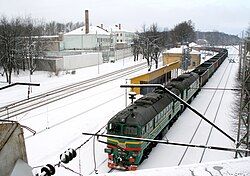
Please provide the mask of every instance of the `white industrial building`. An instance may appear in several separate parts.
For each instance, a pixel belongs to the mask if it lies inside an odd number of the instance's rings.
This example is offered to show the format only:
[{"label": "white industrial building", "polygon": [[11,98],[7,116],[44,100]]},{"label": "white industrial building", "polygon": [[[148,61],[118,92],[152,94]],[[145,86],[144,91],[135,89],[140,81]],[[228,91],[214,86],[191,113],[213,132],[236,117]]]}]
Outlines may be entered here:
[{"label": "white industrial building", "polygon": [[56,41],[55,45],[60,47],[55,50],[51,50],[46,53],[46,58],[37,59],[35,63],[37,70],[44,70],[48,71],[57,72],[63,70],[71,70],[100,64],[104,62],[114,62],[119,59],[130,56],[132,55],[131,44],[135,34],[121,28],[121,24],[117,25],[109,30],[105,29],[102,24],[99,26],[95,26],[89,25],[89,14],[88,10],[85,10],[85,25],[81,27],[67,33],[59,35],[60,40]]},{"label": "white industrial building", "polygon": [[135,33],[127,30],[122,27],[121,24],[118,24],[113,27],[112,26],[110,30],[111,32],[113,37],[114,43],[114,45],[117,47],[115,48],[130,47],[132,42],[136,35]]},{"label": "white industrial building", "polygon": [[63,41],[61,46],[62,46],[61,50],[97,50],[105,48],[109,48],[111,43],[111,37],[110,33],[106,30],[100,27],[93,26],[89,26],[89,31],[86,31],[86,26],[83,26],[68,33],[64,34]]},{"label": "white industrial building", "polygon": [[132,41],[136,34],[127,30],[123,29],[120,23],[119,25],[115,25],[115,27],[111,27],[109,31],[103,28],[103,25],[99,26],[84,26],[74,30],[65,34],[64,33],[63,41],[61,45],[61,50],[104,50],[115,47],[117,49],[127,48],[131,46]]}]

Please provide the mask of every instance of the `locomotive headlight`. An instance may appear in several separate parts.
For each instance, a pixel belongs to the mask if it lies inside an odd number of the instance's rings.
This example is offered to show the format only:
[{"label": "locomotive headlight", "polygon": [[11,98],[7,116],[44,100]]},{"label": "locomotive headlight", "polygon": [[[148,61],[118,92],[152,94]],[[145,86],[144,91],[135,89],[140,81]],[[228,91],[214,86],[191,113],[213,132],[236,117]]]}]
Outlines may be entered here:
[{"label": "locomotive headlight", "polygon": [[132,157],[130,157],[129,160],[130,163],[134,163],[135,161],[136,160]]},{"label": "locomotive headlight", "polygon": [[132,156],[135,157],[137,156],[137,153],[133,152],[135,153],[132,153]]}]

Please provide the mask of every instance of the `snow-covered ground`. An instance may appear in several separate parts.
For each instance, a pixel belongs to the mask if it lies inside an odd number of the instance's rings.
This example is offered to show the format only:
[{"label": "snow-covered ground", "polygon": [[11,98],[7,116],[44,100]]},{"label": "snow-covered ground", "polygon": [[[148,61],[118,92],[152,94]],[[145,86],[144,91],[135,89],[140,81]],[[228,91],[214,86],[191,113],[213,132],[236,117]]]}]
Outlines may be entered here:
[{"label": "snow-covered ground", "polygon": [[[54,89],[54,88],[58,88],[62,86],[67,85],[95,77],[117,70],[134,65],[133,57],[129,57],[124,59],[119,60],[114,63],[103,63],[98,66],[94,66],[76,70],[76,74],[67,74],[66,71],[61,71],[57,77],[55,74],[50,72],[37,71],[33,73],[30,78],[28,70],[27,72],[20,71],[19,75],[14,74],[12,77],[12,82],[25,82],[29,83],[31,81],[33,83],[40,83],[40,87],[32,87],[32,91],[31,96],[33,96],[39,93]],[[27,98],[28,89],[27,86],[17,86],[6,89],[1,90],[0,93],[1,100],[0,103],[0,107],[5,106],[3,105],[9,104],[18,100]],[[4,76],[0,76],[0,87],[7,85],[6,83],[6,79]],[[136,63],[146,62],[144,59],[140,59]]]},{"label": "snow-covered ground", "polygon": [[234,176],[249,176],[250,174],[250,166],[249,168],[250,158],[248,157],[246,158],[230,160],[225,160],[221,161],[204,163],[196,164],[174,167],[167,167],[151,169],[147,169],[141,170],[135,172],[133,171],[119,173],[101,174],[99,175],[103,176],[132,176],[130,175],[137,176],[160,176],[164,175],[171,176],[198,176]]},{"label": "snow-covered ground", "polygon": [[[118,87],[122,84],[125,84],[125,80],[133,76],[131,75],[121,79],[104,84],[70,97],[29,112],[23,115],[18,116],[13,120],[18,120],[21,124],[26,125],[37,131],[37,135],[33,136],[27,131],[25,131],[26,143],[29,164],[33,167],[44,165],[49,163],[54,164],[58,163],[60,154],[69,148],[77,148],[89,137],[81,135],[81,132],[95,132],[105,125],[112,116],[125,107],[125,90]],[[170,130],[167,134],[167,138],[172,141],[200,144],[206,144],[207,136],[210,130],[212,131],[210,139],[206,145],[217,145],[229,147],[234,147],[234,144],[215,130],[211,130],[210,126],[204,122],[200,122],[200,118],[188,110],[186,110]],[[232,121],[230,114],[234,99],[233,93],[229,91],[224,91],[202,90],[191,105],[196,108],[212,121],[217,117],[215,122],[218,126],[231,135],[233,130],[231,125]],[[65,176],[77,175],[75,172],[87,175],[94,172],[95,167],[100,174],[109,171],[107,167],[107,157],[104,151],[105,145],[91,139],[90,141],[78,149],[76,158],[66,165],[71,170],[61,167],[56,167],[56,175]],[[139,169],[155,168],[197,163],[200,162],[201,154],[204,149],[197,149],[172,146],[158,145],[151,153],[148,159],[143,162]],[[58,87],[75,82],[81,81],[98,75],[98,66],[77,70],[75,75],[68,75],[62,74],[58,77],[54,76],[50,77],[47,72],[36,72],[31,78],[32,82],[37,82],[41,83],[41,87],[33,87],[32,97],[33,95]],[[229,64],[227,58],[225,61],[206,85],[206,87],[210,87],[229,88],[233,87],[235,75],[237,73],[238,63]],[[0,92],[1,101],[0,106],[8,104],[19,99],[27,98],[27,87],[18,86]],[[112,63],[103,64],[99,66],[100,74],[102,74],[123,68],[134,64],[132,57]],[[206,150],[202,162],[209,161],[214,161],[233,158],[234,153],[208,150]],[[29,76],[23,72],[22,75],[12,79],[17,82],[29,82]],[[195,128],[200,123],[201,123],[196,133],[191,141]],[[186,154],[181,162],[179,161],[186,149]],[[236,49],[230,48],[230,53],[236,53]],[[135,74],[146,72],[146,69]],[[5,79],[1,77],[0,82]],[[144,62],[143,59],[138,62]],[[229,56],[234,57],[235,55]]]}]

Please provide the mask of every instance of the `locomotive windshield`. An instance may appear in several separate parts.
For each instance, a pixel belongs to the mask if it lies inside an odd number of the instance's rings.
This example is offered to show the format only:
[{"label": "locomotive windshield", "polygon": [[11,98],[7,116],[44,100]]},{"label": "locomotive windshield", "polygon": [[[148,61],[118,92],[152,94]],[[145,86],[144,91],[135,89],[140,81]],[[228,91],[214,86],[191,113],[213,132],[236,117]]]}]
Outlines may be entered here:
[{"label": "locomotive windshield", "polygon": [[137,127],[135,126],[125,126],[124,131],[124,135],[128,135],[137,136]]},{"label": "locomotive windshield", "polygon": [[119,124],[111,123],[108,125],[108,132],[116,134],[118,134],[116,133],[120,134],[121,128],[121,126]]}]

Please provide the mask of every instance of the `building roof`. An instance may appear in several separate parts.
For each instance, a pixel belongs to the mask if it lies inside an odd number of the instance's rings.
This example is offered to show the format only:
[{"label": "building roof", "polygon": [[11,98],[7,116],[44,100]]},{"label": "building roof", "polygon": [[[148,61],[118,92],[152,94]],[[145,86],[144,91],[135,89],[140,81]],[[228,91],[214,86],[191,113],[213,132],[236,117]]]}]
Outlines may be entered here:
[{"label": "building roof", "polygon": [[[110,33],[103,29],[99,27],[93,26],[89,26],[89,32],[88,34],[93,34],[106,35],[110,35]],[[70,32],[63,34],[67,36],[68,35],[84,35],[86,34],[85,31],[85,26],[83,26],[81,27],[76,29]]]},{"label": "building roof", "polygon": [[135,32],[128,30],[124,28],[123,27],[122,25],[120,30],[118,25],[114,25],[116,26],[111,26],[109,27],[110,31],[115,32],[122,32],[135,33]]},{"label": "building roof", "polygon": [[[164,53],[178,54],[182,54],[183,53],[183,49],[187,47],[185,46],[180,47],[182,48],[172,48],[168,50],[164,51]],[[192,50],[190,53],[191,54],[200,54],[200,52],[193,49]]]},{"label": "building roof", "polygon": [[193,42],[189,44],[189,47],[201,47],[201,46],[194,42]]}]

